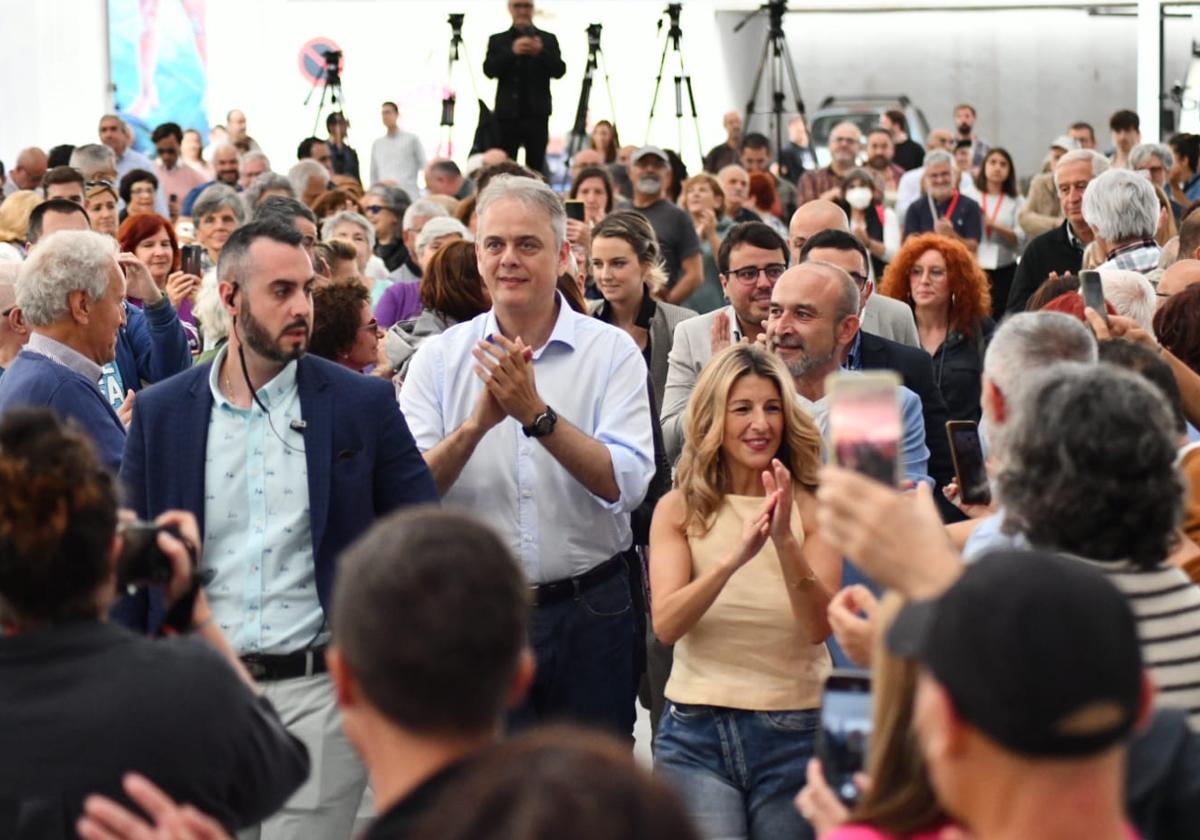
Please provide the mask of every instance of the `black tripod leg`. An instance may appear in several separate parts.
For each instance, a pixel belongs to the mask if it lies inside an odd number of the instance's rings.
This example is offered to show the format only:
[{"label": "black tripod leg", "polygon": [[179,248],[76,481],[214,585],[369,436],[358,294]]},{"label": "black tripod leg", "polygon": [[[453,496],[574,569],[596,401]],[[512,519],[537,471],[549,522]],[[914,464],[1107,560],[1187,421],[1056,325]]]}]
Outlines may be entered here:
[{"label": "black tripod leg", "polygon": [[799,115],[804,116],[806,111],[803,101],[794,66],[786,40],[784,40],[782,44],[784,60],[784,66],[789,80],[797,111]]},{"label": "black tripod leg", "polygon": [[664,42],[651,105],[647,127],[646,136],[648,140],[652,124],[663,75],[663,71],[667,54],[670,44],[669,38]]},{"label": "black tripod leg", "polygon": [[751,117],[755,112],[755,107],[758,96],[758,92],[761,84],[771,44],[769,37],[764,43],[762,52],[751,88],[750,95],[746,108],[745,123],[744,130],[748,132],[750,127],[750,121]]}]

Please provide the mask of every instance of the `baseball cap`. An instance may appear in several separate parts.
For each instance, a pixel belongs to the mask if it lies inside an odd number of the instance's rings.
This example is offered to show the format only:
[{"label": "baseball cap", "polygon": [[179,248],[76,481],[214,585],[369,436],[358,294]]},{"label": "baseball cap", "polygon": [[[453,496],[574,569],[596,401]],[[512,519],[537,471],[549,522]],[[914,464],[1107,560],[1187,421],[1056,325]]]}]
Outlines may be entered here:
[{"label": "baseball cap", "polygon": [[651,145],[646,145],[636,150],[632,155],[630,159],[631,163],[635,163],[644,157],[652,155],[657,156],[665,162],[669,161],[667,154],[661,148]]},{"label": "baseball cap", "polygon": [[1138,717],[1142,688],[1142,660],[1135,619],[1126,599],[1100,572],[1081,560],[1030,550],[994,551],[967,568],[953,586],[936,599],[912,602],[901,611],[886,634],[887,647],[896,655],[916,659],[951,696],[957,715],[1009,751],[1033,758],[1061,758],[1094,755],[1127,738]]},{"label": "baseball cap", "polygon": [[1050,148],[1060,148],[1069,151],[1074,150],[1079,148],[1077,141],[1068,135],[1060,135],[1053,140],[1050,144]]}]

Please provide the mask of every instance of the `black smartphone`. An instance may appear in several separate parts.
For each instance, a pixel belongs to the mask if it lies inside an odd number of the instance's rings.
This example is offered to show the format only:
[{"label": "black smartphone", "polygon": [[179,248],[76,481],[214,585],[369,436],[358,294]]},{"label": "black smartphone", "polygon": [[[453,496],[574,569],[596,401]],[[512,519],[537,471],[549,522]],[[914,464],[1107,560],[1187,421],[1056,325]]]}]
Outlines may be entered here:
[{"label": "black smartphone", "polygon": [[977,504],[986,505],[991,503],[991,494],[981,440],[979,436],[977,424],[973,421],[947,421],[946,428],[961,501],[966,504]]},{"label": "black smartphone", "polygon": [[583,202],[578,200],[567,200],[564,202],[566,211],[567,218],[580,222],[584,221],[584,214],[585,210]]},{"label": "black smartphone", "polygon": [[1104,301],[1103,290],[1100,273],[1094,270],[1082,270],[1080,274],[1080,289],[1086,307],[1090,307],[1102,317],[1106,324],[1108,323],[1108,316]]},{"label": "black smartphone", "polygon": [[186,244],[181,247],[180,267],[182,272],[186,274],[190,274],[198,277],[202,276],[202,264],[203,246],[196,244]]},{"label": "black smartphone", "polygon": [[864,671],[834,669],[825,682],[821,710],[821,724],[817,737],[816,750],[826,781],[842,802],[851,807],[857,803],[860,793],[853,776],[864,770],[872,726],[871,693],[871,679],[869,673]]}]

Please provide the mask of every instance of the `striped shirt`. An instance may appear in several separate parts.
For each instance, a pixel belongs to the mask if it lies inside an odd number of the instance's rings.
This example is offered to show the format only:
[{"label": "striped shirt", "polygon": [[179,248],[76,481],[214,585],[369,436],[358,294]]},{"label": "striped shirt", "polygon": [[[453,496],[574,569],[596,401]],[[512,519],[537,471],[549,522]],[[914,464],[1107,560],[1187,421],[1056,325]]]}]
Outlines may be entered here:
[{"label": "striped shirt", "polygon": [[1136,618],[1144,662],[1157,691],[1157,704],[1186,710],[1192,731],[1200,731],[1200,588],[1179,568],[1165,564],[1149,569],[1139,569],[1129,562],[1101,562],[1085,561],[1099,569],[1128,599]]}]

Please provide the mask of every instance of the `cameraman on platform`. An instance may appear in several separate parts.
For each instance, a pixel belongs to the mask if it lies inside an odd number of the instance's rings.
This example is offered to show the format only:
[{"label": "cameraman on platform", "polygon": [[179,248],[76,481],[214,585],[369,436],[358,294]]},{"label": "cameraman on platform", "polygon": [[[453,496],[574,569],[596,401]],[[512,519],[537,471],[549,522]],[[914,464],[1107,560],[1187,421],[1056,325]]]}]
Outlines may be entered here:
[{"label": "cameraman on platform", "polygon": [[[122,775],[132,771],[152,778],[174,799],[191,803],[232,830],[254,824],[277,810],[308,775],[309,762],[303,745],[288,734],[269,703],[256,697],[249,679],[212,620],[202,592],[191,576],[200,539],[193,515],[178,510],[162,514],[155,524],[173,526],[178,536],[160,531],[141,543],[147,551],[132,551],[125,527],[118,528],[117,478],[102,467],[89,440],[45,409],[13,409],[0,424],[0,717],[0,836],[12,840],[73,837],[85,796],[97,792],[124,802]],[[166,580],[169,626],[192,635],[157,641],[136,635],[104,619],[118,592],[118,580],[144,581],[158,569]]]},{"label": "cameraman on platform", "polygon": [[486,76],[498,80],[494,112],[498,131],[498,145],[515,161],[519,146],[525,148],[525,165],[536,172],[543,173],[548,135],[548,120],[551,113],[550,79],[563,77],[565,70],[556,36],[533,27],[534,3],[530,0],[509,0],[508,7],[514,24],[509,30],[490,36],[483,70]]}]

